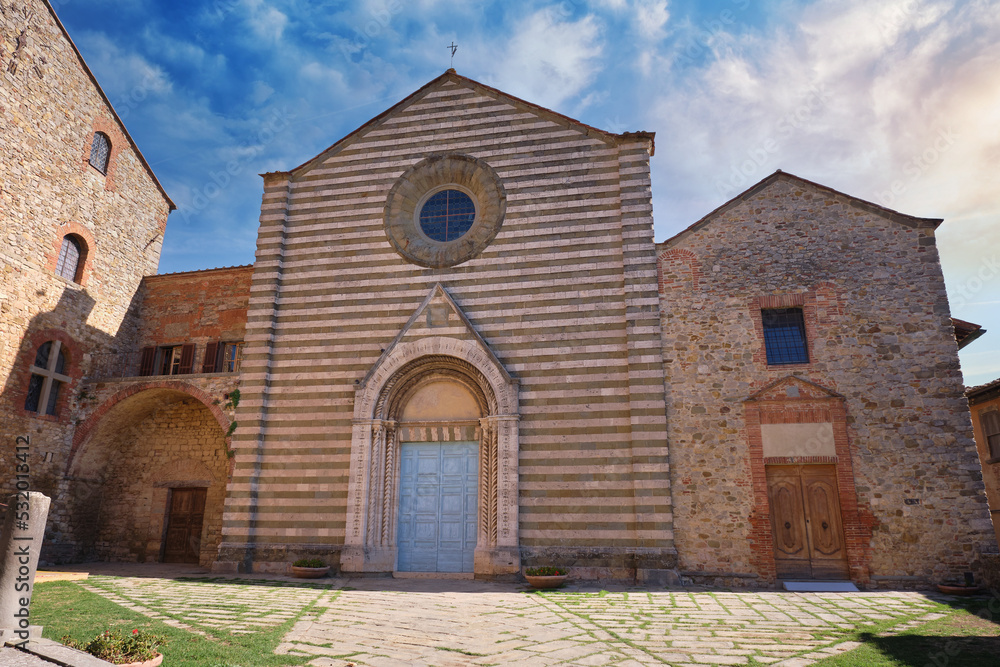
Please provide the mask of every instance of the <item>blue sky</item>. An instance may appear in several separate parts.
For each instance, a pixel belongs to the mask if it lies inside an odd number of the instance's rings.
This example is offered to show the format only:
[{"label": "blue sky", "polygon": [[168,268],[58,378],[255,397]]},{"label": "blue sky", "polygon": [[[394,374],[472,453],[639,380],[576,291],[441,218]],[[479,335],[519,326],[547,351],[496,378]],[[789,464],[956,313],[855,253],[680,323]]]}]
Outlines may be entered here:
[{"label": "blue sky", "polygon": [[467,0],[360,0],[356,2],[308,2],[304,0],[88,0],[52,0],[60,16],[179,210],[170,217],[160,272],[252,263],[262,187],[258,173],[294,168],[450,67],[450,42],[460,45],[454,61],[457,72],[610,131],[655,130],[657,149],[652,168],[657,240],[665,239],[778,168],[906,213],[946,219],[937,236],[954,315],[992,330],[961,353],[967,384],[978,384],[1000,376],[1000,1],[867,0],[712,0],[593,0],[474,2]]}]

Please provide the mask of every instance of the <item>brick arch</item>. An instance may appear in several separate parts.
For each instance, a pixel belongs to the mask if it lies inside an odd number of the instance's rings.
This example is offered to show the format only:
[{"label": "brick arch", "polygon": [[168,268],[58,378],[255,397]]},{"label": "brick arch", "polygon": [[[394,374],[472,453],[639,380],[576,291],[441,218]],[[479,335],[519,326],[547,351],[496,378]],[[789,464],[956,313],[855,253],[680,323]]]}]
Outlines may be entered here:
[{"label": "brick arch", "polygon": [[[116,191],[116,175],[119,158],[122,147],[125,143],[125,138],[117,123],[108,118],[102,116],[98,116],[93,119],[92,131],[86,138],[81,166],[82,172],[92,168],[89,162],[93,138],[94,134],[99,132],[106,135],[110,143],[110,148],[107,169],[105,175],[105,191]],[[100,173],[95,168],[94,173]]]},{"label": "brick arch", "polygon": [[89,441],[100,422],[115,406],[144,391],[155,389],[166,389],[189,395],[196,399],[206,407],[226,434],[225,443],[228,450],[232,437],[228,435],[231,421],[219,407],[213,403],[213,397],[195,386],[184,382],[168,381],[150,381],[132,385],[116,393],[106,400],[85,420],[77,428],[74,434],[72,446],[67,461],[65,471],[68,475],[79,453]]},{"label": "brick arch", "polygon": [[46,257],[46,269],[50,272],[54,273],[57,267],[59,254],[61,250],[63,238],[68,235],[77,236],[83,242],[77,272],[77,278],[74,282],[82,286],[86,286],[92,274],[94,253],[96,245],[95,239],[91,231],[81,224],[74,221],[67,221],[57,227],[51,251]]},{"label": "brick arch", "polygon": [[[69,422],[69,405],[72,387],[78,383],[82,376],[82,351],[78,343],[63,330],[49,328],[33,332],[27,339],[29,343],[27,347],[23,347],[11,375],[10,384],[17,389],[10,394],[10,400],[16,410],[33,418],[65,424]],[[39,347],[46,342],[59,340],[66,357],[67,365],[65,374],[72,379],[61,392],[56,408],[56,415],[42,415],[24,410],[31,374],[28,369],[33,363]]]},{"label": "brick arch", "polygon": [[[702,274],[700,261],[697,255],[690,250],[678,248],[670,248],[658,254],[657,261],[657,273],[659,290],[661,295],[667,290],[679,285],[689,280],[691,289],[698,289]],[[677,267],[677,273],[683,272],[688,274],[679,276],[667,274],[664,269],[667,262]]]}]

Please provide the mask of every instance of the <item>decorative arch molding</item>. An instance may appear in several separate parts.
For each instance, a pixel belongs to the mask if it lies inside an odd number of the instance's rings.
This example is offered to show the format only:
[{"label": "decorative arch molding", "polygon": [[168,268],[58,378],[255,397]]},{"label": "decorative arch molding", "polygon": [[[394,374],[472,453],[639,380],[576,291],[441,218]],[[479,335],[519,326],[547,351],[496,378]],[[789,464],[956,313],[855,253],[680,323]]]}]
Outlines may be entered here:
[{"label": "decorative arch molding", "polygon": [[52,243],[50,252],[46,256],[46,270],[55,274],[64,237],[69,236],[76,236],[81,244],[80,254],[77,271],[77,276],[74,282],[81,286],[87,286],[92,277],[96,243],[92,232],[82,224],[71,220],[60,224],[55,231],[55,236]]},{"label": "decorative arch molding", "polygon": [[[166,389],[189,395],[197,400],[209,411],[224,433],[228,433],[231,421],[219,407],[213,403],[213,397],[195,386],[184,382],[168,381],[152,381],[138,383],[125,388],[108,398],[85,420],[75,430],[72,444],[65,470],[67,476],[71,473],[78,454],[90,441],[102,419],[118,404],[144,391],[159,389]],[[231,436],[226,436],[225,441],[228,450],[230,444]]]},{"label": "decorative arch molding", "polygon": [[402,410],[413,393],[426,384],[444,379],[461,384],[473,394],[482,415],[473,427],[479,442],[479,510],[474,572],[477,576],[495,576],[519,572],[520,564],[518,533],[518,454],[519,448],[517,383],[499,363],[495,356],[476,342],[444,337],[428,337],[415,341],[393,345],[356,390],[345,544],[340,563],[344,572],[392,572],[396,568],[400,437]]}]

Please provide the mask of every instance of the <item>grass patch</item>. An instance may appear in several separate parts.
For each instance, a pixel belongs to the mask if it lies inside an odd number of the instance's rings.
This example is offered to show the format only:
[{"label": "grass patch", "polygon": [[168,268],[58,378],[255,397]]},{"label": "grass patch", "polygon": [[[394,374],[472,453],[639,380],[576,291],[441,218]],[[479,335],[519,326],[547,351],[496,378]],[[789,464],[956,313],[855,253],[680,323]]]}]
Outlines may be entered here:
[{"label": "grass patch", "polygon": [[862,642],[862,646],[852,651],[814,663],[818,667],[984,667],[1000,664],[1000,614],[992,613],[988,608],[989,600],[969,600],[949,606],[943,605],[938,609],[928,610],[949,614],[945,617],[895,635],[884,635],[881,628],[868,626],[857,630],[853,635],[844,638]]},{"label": "grass patch", "polygon": [[298,617],[277,626],[247,634],[232,634],[221,630],[202,627],[197,628],[212,637],[207,638],[168,625],[122,607],[69,581],[36,583],[31,602],[31,622],[44,626],[43,636],[58,641],[66,634],[81,643],[87,642],[103,631],[118,628],[125,632],[140,628],[167,637],[167,644],[162,650],[166,664],[175,667],[279,667],[303,664],[314,657],[274,655],[274,649]]},{"label": "grass patch", "polygon": [[440,646],[436,646],[435,649],[438,650],[457,653],[469,656],[478,657],[486,657],[487,654],[478,653],[462,649]]}]

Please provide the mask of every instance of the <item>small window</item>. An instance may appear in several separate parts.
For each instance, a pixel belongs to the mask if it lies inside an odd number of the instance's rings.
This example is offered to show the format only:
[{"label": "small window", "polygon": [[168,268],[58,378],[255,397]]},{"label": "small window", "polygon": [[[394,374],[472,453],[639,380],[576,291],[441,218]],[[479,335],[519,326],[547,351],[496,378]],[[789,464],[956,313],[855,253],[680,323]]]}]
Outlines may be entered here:
[{"label": "small window", "polygon": [[221,370],[223,372],[235,372],[239,370],[242,357],[243,342],[237,342],[235,343],[225,343],[223,348]]},{"label": "small window", "polygon": [[806,334],[802,308],[762,309],[762,321],[767,361],[767,365],[801,364],[809,362]]},{"label": "small window", "polygon": [[441,242],[450,242],[458,239],[467,233],[475,220],[476,211],[475,204],[469,196],[460,190],[452,189],[445,189],[434,194],[426,200],[420,210],[419,217],[419,223],[422,231],[431,239]]},{"label": "small window", "polygon": [[43,415],[56,415],[59,397],[63,384],[70,382],[71,378],[65,374],[66,360],[60,341],[48,341],[39,347],[34,363],[30,368],[31,375],[25,403],[25,410]]},{"label": "small window", "polygon": [[207,343],[202,368],[202,373],[212,373],[223,372],[230,373],[239,371],[244,343],[240,342],[211,342]]},{"label": "small window", "polygon": [[56,274],[70,281],[77,281],[79,265],[81,254],[81,245],[79,241],[71,235],[67,235],[63,239],[57,262],[56,270]]},{"label": "small window", "polygon": [[186,345],[167,346],[159,348],[157,352],[157,359],[155,365],[157,375],[167,375],[190,374],[192,371],[194,352],[194,344],[184,344]]},{"label": "small window", "polygon": [[102,173],[106,174],[109,160],[111,145],[108,137],[104,133],[96,132],[93,137],[89,162],[94,167]]},{"label": "small window", "polygon": [[990,459],[1000,459],[1000,412],[995,410],[991,410],[981,414],[980,419],[982,430],[985,438]]}]

